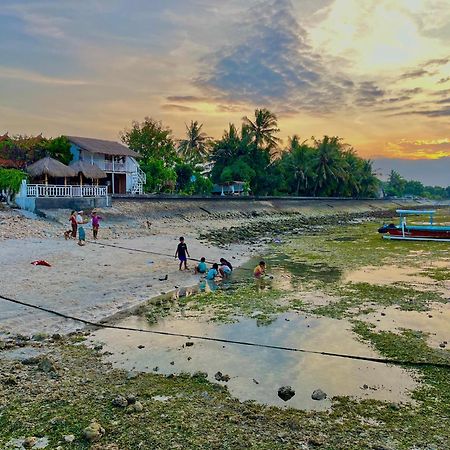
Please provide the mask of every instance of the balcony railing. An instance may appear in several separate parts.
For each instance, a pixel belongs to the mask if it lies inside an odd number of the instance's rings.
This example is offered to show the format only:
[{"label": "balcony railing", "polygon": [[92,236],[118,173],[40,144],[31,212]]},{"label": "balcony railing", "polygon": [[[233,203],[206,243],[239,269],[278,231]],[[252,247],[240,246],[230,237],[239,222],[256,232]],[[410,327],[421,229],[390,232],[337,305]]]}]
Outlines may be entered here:
[{"label": "balcony railing", "polygon": [[105,160],[103,170],[110,172],[125,172],[126,170],[126,165],[127,164],[123,163],[114,162],[114,166],[112,162],[106,161]]},{"label": "balcony railing", "polygon": [[87,185],[83,186],[76,186],[68,185],[70,186],[56,185],[34,184],[29,184],[27,187],[27,197],[107,197],[107,186],[91,186]]}]

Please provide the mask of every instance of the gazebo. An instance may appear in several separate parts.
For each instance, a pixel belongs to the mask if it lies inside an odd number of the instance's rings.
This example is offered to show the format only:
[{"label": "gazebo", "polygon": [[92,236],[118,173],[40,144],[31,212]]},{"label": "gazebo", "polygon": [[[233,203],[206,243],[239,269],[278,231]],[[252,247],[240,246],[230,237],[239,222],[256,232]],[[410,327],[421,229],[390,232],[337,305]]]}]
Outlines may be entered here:
[{"label": "gazebo", "polygon": [[67,178],[74,177],[78,176],[76,171],[72,168],[64,164],[57,160],[50,157],[45,157],[27,167],[26,170],[31,177],[35,179],[43,179],[45,185],[48,185],[48,181],[49,177],[54,178],[64,178],[64,184],[67,185]]},{"label": "gazebo", "polygon": [[[109,206],[107,186],[89,185],[83,185],[83,177],[94,179],[106,178],[106,174],[96,166],[81,162],[68,166],[50,157],[46,157],[26,167],[26,170],[30,176],[32,184],[28,184],[27,180],[23,180],[20,190],[16,197],[16,202],[21,208],[33,211],[43,208],[68,207],[75,209],[81,206]],[[79,180],[80,184],[76,184]]]},{"label": "gazebo", "polygon": [[69,167],[73,169],[79,177],[79,182],[81,187],[83,184],[83,177],[87,179],[91,179],[93,183],[95,179],[98,186],[98,180],[107,178],[107,174],[96,165],[85,161],[79,160],[78,161],[70,163]]}]

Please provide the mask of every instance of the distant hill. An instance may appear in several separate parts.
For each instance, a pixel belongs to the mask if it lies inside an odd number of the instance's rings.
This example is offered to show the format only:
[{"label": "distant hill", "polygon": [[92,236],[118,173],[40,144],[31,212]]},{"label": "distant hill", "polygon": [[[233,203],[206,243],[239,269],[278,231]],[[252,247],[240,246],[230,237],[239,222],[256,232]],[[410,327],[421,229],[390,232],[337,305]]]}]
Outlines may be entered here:
[{"label": "distant hill", "polygon": [[385,158],[379,159],[375,159],[373,166],[378,175],[385,181],[392,169],[396,171],[401,175],[408,180],[416,180],[421,182],[425,185],[432,186],[440,186],[445,187],[450,186],[450,156],[438,159],[426,159],[416,160],[394,159]]}]

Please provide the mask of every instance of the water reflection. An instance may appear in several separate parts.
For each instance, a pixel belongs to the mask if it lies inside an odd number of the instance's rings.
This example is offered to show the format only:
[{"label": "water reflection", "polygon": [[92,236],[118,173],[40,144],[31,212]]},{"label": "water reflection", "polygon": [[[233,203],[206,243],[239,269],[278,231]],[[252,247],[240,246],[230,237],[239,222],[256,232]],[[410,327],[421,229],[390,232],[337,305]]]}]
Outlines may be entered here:
[{"label": "water reflection", "polygon": [[[194,346],[185,346],[187,338],[153,335],[115,330],[102,329],[90,337],[91,342],[103,342],[105,350],[114,354],[107,357],[115,367],[138,371],[151,371],[156,365],[160,372],[166,374],[172,373],[204,371],[209,374],[209,379],[214,382],[214,374],[219,371],[232,377],[227,385],[232,395],[242,400],[255,400],[261,403],[280,406],[288,406],[305,409],[325,409],[330,406],[330,398],[337,395],[346,395],[392,401],[409,401],[408,392],[416,386],[410,375],[401,368],[372,363],[294,352],[197,340],[193,340]],[[219,324],[178,317],[162,320],[152,327],[142,318],[135,315],[120,322],[122,326],[169,331],[191,335],[207,335],[223,339],[242,340],[282,346],[372,356],[376,355],[369,347],[355,339],[348,322],[322,318],[306,317],[291,313],[279,316],[273,324],[258,328],[256,319],[247,319],[231,324]],[[278,387],[288,384],[296,390],[296,394],[287,404],[277,397]],[[329,398],[320,402],[311,399],[311,393],[318,388],[325,390]]]}]

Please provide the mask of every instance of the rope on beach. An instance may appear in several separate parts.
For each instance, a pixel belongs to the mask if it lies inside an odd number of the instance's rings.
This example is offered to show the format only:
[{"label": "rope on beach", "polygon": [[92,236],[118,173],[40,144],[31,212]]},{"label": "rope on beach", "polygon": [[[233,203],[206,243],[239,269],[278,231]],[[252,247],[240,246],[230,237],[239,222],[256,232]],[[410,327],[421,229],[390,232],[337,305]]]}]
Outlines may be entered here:
[{"label": "rope on beach", "polygon": [[[115,248],[142,253],[159,256],[174,258],[174,255],[167,254],[153,251],[140,249],[132,248],[121,246],[114,244],[109,244],[101,242],[93,241],[88,240],[88,243],[104,246]],[[193,258],[189,257],[187,260],[196,262],[200,262],[200,260],[198,259]],[[209,264],[214,264],[214,262],[212,261],[206,261],[208,260],[204,261]],[[251,270],[253,269],[245,268],[240,268],[240,270]]]},{"label": "rope on beach", "polygon": [[109,324],[100,322],[93,322],[89,320],[76,317],[66,314],[41,306],[32,304],[0,295],[0,299],[16,304],[38,310],[70,320],[76,321],[91,326],[98,328],[115,329],[120,330],[167,336],[179,337],[230,344],[293,352],[305,353],[310,354],[355,360],[395,365],[414,367],[430,367],[428,366],[450,369],[450,363],[441,362],[415,361],[406,361],[364,356],[337,353],[325,351],[317,351],[293,347],[289,347],[243,341],[196,335],[154,330],[143,329]]}]

